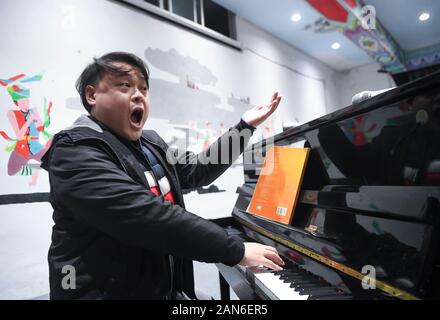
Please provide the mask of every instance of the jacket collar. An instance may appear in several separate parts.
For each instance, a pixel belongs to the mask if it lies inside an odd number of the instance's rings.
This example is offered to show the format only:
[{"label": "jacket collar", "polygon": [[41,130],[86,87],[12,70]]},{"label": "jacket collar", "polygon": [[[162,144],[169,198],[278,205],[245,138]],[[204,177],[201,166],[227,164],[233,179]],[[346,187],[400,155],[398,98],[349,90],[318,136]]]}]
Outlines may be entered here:
[{"label": "jacket collar", "polygon": [[[144,141],[166,170],[168,179],[171,179],[175,193],[178,197],[178,201],[184,208],[184,202],[183,197],[180,191],[180,185],[176,175],[165,160],[166,156],[167,146],[153,130],[144,130],[140,140],[144,140]],[[65,131],[72,130],[78,128],[88,128],[99,134],[107,135],[109,133],[116,138],[117,135],[101,122],[92,116],[83,114],[78,118],[75,121],[72,126],[68,127]],[[147,183],[144,176],[140,172],[136,172],[143,184]],[[139,144],[139,140],[133,144]],[[123,139],[118,138],[121,143]],[[128,140],[124,139],[124,141],[129,142]],[[159,154],[160,150],[163,154]],[[122,153],[121,157],[125,157]],[[135,170],[136,166],[134,166]]]},{"label": "jacket collar", "polygon": [[86,127],[91,129],[100,133],[104,133],[102,127],[105,127],[105,129],[107,129],[105,126],[95,118],[90,115],[86,115],[84,114],[77,118],[71,127],[70,125],[69,127],[65,129],[68,130],[74,129],[80,127]]},{"label": "jacket collar", "polygon": [[[69,126],[66,130],[74,129],[80,127],[85,127],[93,130],[102,134],[104,130],[109,131],[117,136],[115,133],[104,124],[91,115],[87,115],[83,114],[74,121],[73,125]],[[141,139],[145,139],[148,142],[152,144],[160,147],[163,149],[159,140],[155,139],[148,134],[151,130],[144,130]],[[138,139],[134,144],[140,143]]]}]

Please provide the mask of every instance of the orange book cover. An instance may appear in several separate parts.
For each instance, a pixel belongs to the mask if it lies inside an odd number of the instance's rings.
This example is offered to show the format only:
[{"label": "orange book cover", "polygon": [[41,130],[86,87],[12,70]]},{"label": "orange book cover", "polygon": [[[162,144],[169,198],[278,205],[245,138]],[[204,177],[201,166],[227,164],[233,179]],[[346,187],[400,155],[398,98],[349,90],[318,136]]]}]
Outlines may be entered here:
[{"label": "orange book cover", "polygon": [[273,220],[285,224],[290,224],[292,220],[296,203],[299,196],[301,185],[305,170],[310,148],[295,148],[280,146],[273,146],[266,155],[258,181],[248,209],[249,213]]}]

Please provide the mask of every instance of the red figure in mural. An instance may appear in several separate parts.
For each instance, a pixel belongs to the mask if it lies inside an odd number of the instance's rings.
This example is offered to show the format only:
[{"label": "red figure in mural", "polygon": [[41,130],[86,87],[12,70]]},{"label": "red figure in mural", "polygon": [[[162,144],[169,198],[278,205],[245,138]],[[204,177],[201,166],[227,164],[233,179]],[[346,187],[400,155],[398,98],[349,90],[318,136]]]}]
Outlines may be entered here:
[{"label": "red figure in mural", "polygon": [[[44,120],[43,122],[38,111],[36,108],[30,108],[30,90],[22,85],[22,83],[41,80],[42,76],[27,77],[23,74],[5,80],[0,79],[0,84],[5,87],[11,97],[18,110],[9,110],[7,114],[9,121],[16,136],[16,140],[11,138],[2,130],[0,134],[7,140],[14,143],[5,149],[11,153],[8,163],[8,173],[10,176],[18,174],[21,175],[32,175],[30,186],[36,185],[39,173],[39,170],[32,170],[36,168],[27,164],[31,159],[41,162],[41,158],[50,146],[53,137],[45,130],[50,124],[50,112],[52,105],[51,101],[48,108],[45,103],[44,110]],[[40,143],[40,137],[41,133],[47,139],[44,145]]]}]

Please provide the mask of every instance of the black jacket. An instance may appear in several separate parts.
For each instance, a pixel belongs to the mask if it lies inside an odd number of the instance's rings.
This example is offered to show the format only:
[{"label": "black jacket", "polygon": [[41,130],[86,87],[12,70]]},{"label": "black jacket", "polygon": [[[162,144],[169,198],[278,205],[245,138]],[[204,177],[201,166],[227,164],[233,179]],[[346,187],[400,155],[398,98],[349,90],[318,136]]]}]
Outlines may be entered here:
[{"label": "black jacket", "polygon": [[[228,236],[222,228],[185,210],[181,189],[198,187],[209,184],[224,172],[243,150],[249,139],[240,137],[240,133],[247,125],[242,121],[226,133],[205,152],[198,155],[189,152],[183,153],[184,163],[171,152],[165,142],[153,131],[145,131],[141,139],[160,161],[165,170],[176,200],[174,205],[151,193],[139,161],[140,157],[132,143],[119,138],[93,117],[81,116],[72,127],[60,132],[55,136],[51,147],[42,160],[42,167],[49,172],[51,190],[50,201],[54,210],[52,240],[48,255],[51,299],[169,299],[172,288],[185,292],[194,298],[194,285],[191,259],[206,262],[220,262],[233,266],[243,258],[244,248],[242,242]],[[202,164],[206,156],[212,155],[213,146],[224,146],[225,141],[242,139],[238,153],[232,155],[229,164]],[[70,265],[75,269],[75,289],[72,289]],[[202,160],[195,163],[194,159]]]}]

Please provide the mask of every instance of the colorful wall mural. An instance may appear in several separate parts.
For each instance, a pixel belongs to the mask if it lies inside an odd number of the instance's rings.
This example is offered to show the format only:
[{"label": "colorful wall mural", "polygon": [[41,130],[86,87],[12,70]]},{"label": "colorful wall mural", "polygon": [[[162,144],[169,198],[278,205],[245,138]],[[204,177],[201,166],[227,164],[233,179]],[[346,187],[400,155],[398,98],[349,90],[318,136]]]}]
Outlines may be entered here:
[{"label": "colorful wall mural", "polygon": [[42,117],[39,112],[38,108],[30,105],[30,89],[26,87],[26,83],[40,81],[43,75],[26,76],[24,73],[4,79],[0,79],[0,85],[5,88],[11,99],[12,104],[11,109],[6,113],[11,127],[0,131],[1,137],[11,143],[3,149],[10,154],[7,166],[7,173],[11,176],[30,176],[29,186],[36,186],[39,173],[39,163],[42,157],[49,147],[52,140],[52,135],[46,130],[49,128],[51,121],[50,115],[52,107],[52,102],[44,99]]}]

